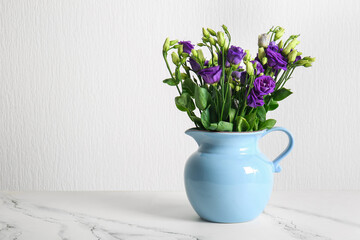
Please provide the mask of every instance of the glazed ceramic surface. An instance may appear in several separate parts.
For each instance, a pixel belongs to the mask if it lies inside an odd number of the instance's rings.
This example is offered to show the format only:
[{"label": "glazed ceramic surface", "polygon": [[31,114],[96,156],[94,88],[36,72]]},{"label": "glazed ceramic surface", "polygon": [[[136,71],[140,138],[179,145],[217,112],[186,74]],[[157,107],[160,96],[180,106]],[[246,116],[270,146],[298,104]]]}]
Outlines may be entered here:
[{"label": "glazed ceramic surface", "polygon": [[[293,139],[289,131],[280,127],[275,127],[271,129],[256,132],[234,133],[201,131],[193,129],[187,130],[186,133],[195,139],[199,146],[198,150],[190,156],[185,167],[185,185],[188,198],[192,206],[201,218],[209,221],[226,223],[250,221],[258,216],[264,209],[271,195],[273,184],[273,173],[282,171],[279,163],[291,150],[293,146]],[[289,143],[286,149],[273,161],[268,160],[265,155],[261,153],[258,147],[258,140],[272,131],[282,131],[286,133],[289,138]]]}]

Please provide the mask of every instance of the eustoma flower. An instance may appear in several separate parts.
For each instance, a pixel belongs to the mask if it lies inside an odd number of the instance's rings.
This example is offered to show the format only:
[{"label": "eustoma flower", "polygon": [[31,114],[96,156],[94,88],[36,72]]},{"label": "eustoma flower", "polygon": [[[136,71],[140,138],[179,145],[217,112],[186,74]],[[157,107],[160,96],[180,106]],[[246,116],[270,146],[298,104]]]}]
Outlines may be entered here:
[{"label": "eustoma flower", "polygon": [[257,94],[257,92],[253,90],[252,90],[250,94],[248,96],[247,101],[247,105],[253,108],[255,108],[259,106],[263,106],[264,105],[264,101],[262,96]]},{"label": "eustoma flower", "polygon": [[281,69],[285,71],[287,70],[287,62],[285,58],[279,53],[270,49],[271,48],[267,48],[266,51],[266,56],[268,60],[268,65],[274,69],[274,70],[278,70]]},{"label": "eustoma flower", "polygon": [[246,54],[241,47],[231,46],[228,51],[227,57],[227,61],[232,64],[234,65],[238,65],[244,57]]},{"label": "eustoma flower", "polygon": [[264,104],[263,96],[269,94],[273,92],[275,87],[275,82],[271,76],[268,76],[264,75],[259,77],[254,80],[254,87],[249,95],[247,99],[247,105],[251,107],[255,108],[259,106],[263,106]]},{"label": "eustoma flower", "polygon": [[188,53],[186,54],[190,54],[192,49],[194,49],[194,45],[190,43],[192,42],[189,41],[180,41],[179,44],[183,45],[183,52]]},{"label": "eustoma flower", "polygon": [[203,79],[206,83],[211,84],[215,83],[219,81],[221,77],[222,70],[221,66],[216,66],[214,67],[206,68],[198,72],[198,73]]},{"label": "eustoma flower", "polygon": [[273,92],[275,87],[275,82],[271,76],[264,75],[259,77],[254,80],[254,89],[257,93],[258,95],[262,96],[267,95]]}]

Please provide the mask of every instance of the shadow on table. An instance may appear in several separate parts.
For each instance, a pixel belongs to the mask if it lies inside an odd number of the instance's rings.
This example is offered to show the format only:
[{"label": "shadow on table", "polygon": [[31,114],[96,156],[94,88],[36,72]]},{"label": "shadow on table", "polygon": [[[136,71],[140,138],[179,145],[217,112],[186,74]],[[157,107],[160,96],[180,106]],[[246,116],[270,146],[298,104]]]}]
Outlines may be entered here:
[{"label": "shadow on table", "polygon": [[162,218],[174,219],[186,221],[206,222],[200,218],[192,208],[186,197],[186,193],[153,193],[155,192],[143,193],[135,192],[131,193],[127,192],[119,196],[117,192],[116,203],[114,202],[114,198],[108,199],[112,203],[108,202],[112,207],[117,206],[117,208],[126,209],[127,212],[132,212],[140,214],[144,214]]}]

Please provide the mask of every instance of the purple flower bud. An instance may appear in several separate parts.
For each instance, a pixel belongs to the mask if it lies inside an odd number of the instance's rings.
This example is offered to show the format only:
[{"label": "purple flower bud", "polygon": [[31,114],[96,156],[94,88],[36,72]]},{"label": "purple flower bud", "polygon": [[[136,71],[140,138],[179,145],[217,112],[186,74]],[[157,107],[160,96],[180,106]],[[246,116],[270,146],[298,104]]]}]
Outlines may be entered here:
[{"label": "purple flower bud", "polygon": [[271,76],[264,75],[259,77],[254,80],[254,89],[257,94],[257,95],[262,96],[267,95],[273,92],[275,87],[275,82]]},{"label": "purple flower bud", "polygon": [[234,46],[231,46],[228,51],[227,56],[227,61],[232,64],[235,65],[239,64],[244,57],[245,57],[246,53],[244,52],[242,48]]},{"label": "purple flower bud", "polygon": [[194,45],[190,43],[192,42],[189,41],[179,41],[181,42],[177,42],[182,45],[183,45],[183,52],[190,54],[192,49],[194,49]]},{"label": "purple flower bud", "polygon": [[201,70],[201,68],[200,64],[196,62],[193,58],[189,58],[188,62],[190,63],[191,67],[191,69],[195,72],[197,72]]},{"label": "purple flower bud", "polygon": [[211,84],[218,82],[220,80],[222,72],[222,70],[221,66],[216,66],[212,67],[203,69],[197,73],[203,78],[203,79],[206,83]]}]

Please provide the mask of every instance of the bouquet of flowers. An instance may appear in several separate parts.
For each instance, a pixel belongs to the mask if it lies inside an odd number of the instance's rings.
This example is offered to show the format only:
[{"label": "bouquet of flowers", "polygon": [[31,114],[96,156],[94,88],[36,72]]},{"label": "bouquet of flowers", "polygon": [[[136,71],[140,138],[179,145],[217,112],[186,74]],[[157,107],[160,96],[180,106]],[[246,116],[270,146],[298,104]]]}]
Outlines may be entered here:
[{"label": "bouquet of flowers", "polygon": [[[166,39],[163,48],[163,57],[171,77],[162,81],[171,86],[175,86],[179,95],[175,97],[175,104],[180,111],[186,112],[197,128],[210,131],[234,131],[238,132],[255,131],[272,128],[277,121],[273,119],[266,119],[267,112],[275,110],[279,106],[278,102],[283,100],[293,93],[284,86],[297,67],[311,67],[316,58],[300,56],[303,54],[294,48],[299,44],[298,35],[292,35],[285,41],[281,40],[285,31],[281,26],[273,27],[266,33],[259,35],[258,40],[258,52],[254,59],[248,51],[231,44],[231,36],[226,26],[222,25],[223,31],[216,32],[209,28],[203,28],[202,42],[196,45],[208,50],[211,56],[207,60],[201,49],[195,49],[193,44],[189,41],[182,41]],[[173,71],[168,62],[169,51],[171,54],[171,59],[175,66]],[[195,112],[196,107],[199,111],[199,116]]]}]

